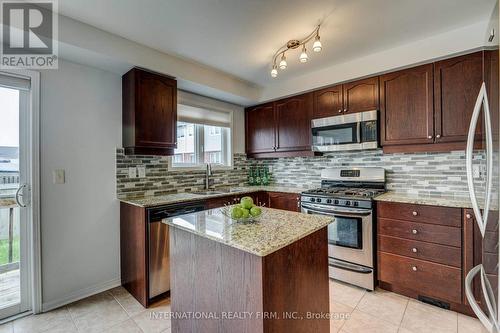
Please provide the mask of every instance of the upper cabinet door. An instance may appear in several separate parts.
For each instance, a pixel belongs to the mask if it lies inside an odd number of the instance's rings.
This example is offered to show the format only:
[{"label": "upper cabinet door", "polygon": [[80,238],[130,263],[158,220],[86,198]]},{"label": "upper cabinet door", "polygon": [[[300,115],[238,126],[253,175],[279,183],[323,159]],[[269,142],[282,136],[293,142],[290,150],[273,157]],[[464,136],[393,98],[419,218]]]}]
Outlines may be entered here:
[{"label": "upper cabinet door", "polygon": [[126,154],[169,155],[173,155],[176,143],[177,99],[177,84],[175,79],[140,69],[134,68],[122,76],[122,142]]},{"label": "upper cabinet door", "polygon": [[140,71],[137,79],[136,122],[136,145],[140,146],[170,148],[176,148],[176,131],[177,109],[176,97],[177,93],[176,88],[176,81],[162,76],[147,72]]},{"label": "upper cabinet door", "polygon": [[247,154],[275,152],[275,120],[273,103],[262,105],[246,109],[245,113],[246,135],[246,146]]},{"label": "upper cabinet door", "polygon": [[[479,52],[441,61],[435,63],[435,106],[436,142],[455,142],[466,141],[471,117],[474,107],[483,79],[483,51]],[[477,138],[480,138],[482,127],[479,122],[476,130]]]},{"label": "upper cabinet door", "polygon": [[379,108],[379,77],[374,77],[343,84],[343,94],[344,105],[343,113],[353,113],[365,111],[378,110]]},{"label": "upper cabinet door", "polygon": [[276,132],[276,151],[302,151],[311,150],[311,119],[313,104],[312,93],[292,97],[275,102]]},{"label": "upper cabinet door", "polygon": [[342,85],[338,85],[331,87],[327,88],[316,91],[315,90],[313,94],[314,101],[313,118],[321,118],[334,116],[339,115],[343,113],[343,106]]},{"label": "upper cabinet door", "polygon": [[381,139],[382,145],[392,145],[415,144],[432,143],[434,130],[433,125],[433,65],[429,64],[380,76],[380,99],[381,121]]}]

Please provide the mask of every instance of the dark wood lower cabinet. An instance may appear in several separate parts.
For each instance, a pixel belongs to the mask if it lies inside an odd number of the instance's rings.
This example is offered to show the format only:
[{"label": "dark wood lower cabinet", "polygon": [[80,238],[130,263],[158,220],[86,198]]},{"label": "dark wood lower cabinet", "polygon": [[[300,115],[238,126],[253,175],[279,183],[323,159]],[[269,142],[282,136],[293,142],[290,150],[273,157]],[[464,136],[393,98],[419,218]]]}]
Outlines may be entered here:
[{"label": "dark wood lower cabinet", "polygon": [[[465,277],[472,267],[481,262],[481,243],[471,210],[465,209],[411,204],[378,202],[377,207],[377,274],[379,287],[417,299],[425,299],[465,314],[474,315],[468,303],[465,294]],[[479,301],[480,295],[478,284],[474,283],[473,288]]]},{"label": "dark wood lower cabinet", "polygon": [[147,233],[146,208],[132,205],[122,202],[120,205],[120,252],[121,274],[121,282],[123,287],[145,307],[149,306],[148,293],[148,254]]},{"label": "dark wood lower cabinet", "polygon": [[300,212],[300,194],[285,193],[279,192],[268,192],[269,200],[268,207],[273,208]]}]

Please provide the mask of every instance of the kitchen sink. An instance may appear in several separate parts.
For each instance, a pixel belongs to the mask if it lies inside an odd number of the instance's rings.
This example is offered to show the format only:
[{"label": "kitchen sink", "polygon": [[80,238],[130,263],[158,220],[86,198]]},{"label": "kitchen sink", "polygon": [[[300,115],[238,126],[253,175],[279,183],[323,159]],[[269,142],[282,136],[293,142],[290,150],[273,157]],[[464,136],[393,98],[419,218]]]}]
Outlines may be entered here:
[{"label": "kitchen sink", "polygon": [[209,190],[207,191],[203,191],[191,192],[192,194],[199,195],[206,195],[221,194],[228,193],[226,192],[213,190]]}]

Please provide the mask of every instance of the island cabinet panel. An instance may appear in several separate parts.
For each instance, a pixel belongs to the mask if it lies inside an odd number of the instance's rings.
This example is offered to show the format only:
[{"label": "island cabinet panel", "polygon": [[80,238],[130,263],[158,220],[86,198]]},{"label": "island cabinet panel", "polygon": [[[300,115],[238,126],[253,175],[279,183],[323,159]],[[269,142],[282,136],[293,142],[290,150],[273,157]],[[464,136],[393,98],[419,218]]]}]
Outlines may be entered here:
[{"label": "island cabinet panel", "polygon": [[177,85],[176,80],[156,73],[134,68],[122,76],[123,122],[123,145],[126,154],[173,155],[173,149],[177,147],[176,138],[177,104]]},{"label": "island cabinet panel", "polygon": [[379,76],[365,79],[343,84],[343,93],[344,107],[343,111],[345,114],[352,113],[375,110],[379,110]]},{"label": "island cabinet panel", "polygon": [[[220,332],[243,333],[272,333],[276,332],[299,333],[329,333],[329,320],[296,320],[284,317],[284,314],[305,316],[307,312],[322,314],[329,312],[329,288],[327,246],[327,228],[322,229],[265,257],[261,257],[205,238],[174,227],[171,233],[170,249],[172,266],[171,275],[172,290],[171,297],[171,310],[174,316],[171,322],[171,333],[216,333]],[[220,318],[195,319],[191,318],[176,318],[176,314],[189,313],[212,313]],[[220,319],[225,313],[252,313],[253,317]],[[262,316],[269,313],[270,317]]]},{"label": "island cabinet panel", "polygon": [[300,195],[291,193],[273,192],[268,192],[268,207],[271,208],[287,210],[292,211],[296,211],[300,212]]},{"label": "island cabinet panel", "polygon": [[[470,122],[475,103],[483,80],[483,51],[436,62],[434,71],[435,119],[436,128],[435,133],[436,142],[466,142]],[[480,122],[476,128],[476,139],[480,139],[482,127]]]},{"label": "island cabinet panel", "polygon": [[313,114],[313,118],[321,118],[335,116],[343,114],[343,94],[342,85],[338,85],[319,90],[314,91],[313,95],[314,101]]},{"label": "island cabinet panel", "polygon": [[423,144],[433,143],[434,124],[433,97],[433,68],[432,64],[424,65],[380,76],[380,99],[381,121],[381,142],[382,146],[396,145]]},{"label": "island cabinet panel", "polygon": [[276,147],[276,137],[274,108],[273,103],[263,105],[249,108],[247,108],[245,112],[246,136],[246,148],[247,154],[268,153],[274,152]]},{"label": "island cabinet panel", "polygon": [[310,150],[312,142],[311,125],[311,121],[313,105],[312,93],[300,95],[275,102],[276,132],[276,152],[295,151],[303,151]]}]

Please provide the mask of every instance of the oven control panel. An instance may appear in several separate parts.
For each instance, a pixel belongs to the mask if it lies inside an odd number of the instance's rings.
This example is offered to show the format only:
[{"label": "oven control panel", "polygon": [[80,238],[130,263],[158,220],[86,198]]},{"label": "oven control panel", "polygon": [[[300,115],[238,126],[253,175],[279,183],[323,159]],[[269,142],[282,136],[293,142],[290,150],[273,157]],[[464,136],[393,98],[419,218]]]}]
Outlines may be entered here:
[{"label": "oven control panel", "polygon": [[301,202],[306,203],[319,204],[327,206],[339,206],[357,208],[363,208],[372,209],[372,200],[362,200],[343,198],[328,198],[323,196],[305,195],[301,195]]}]

